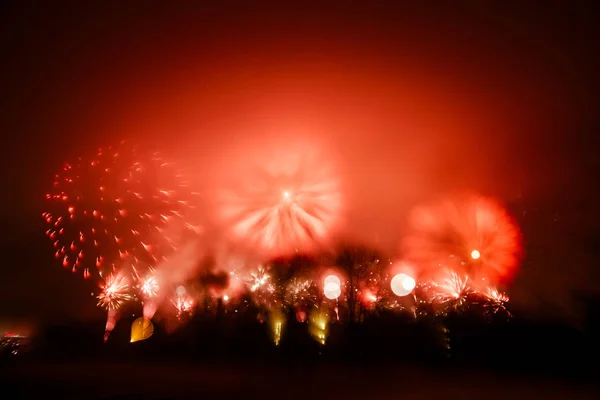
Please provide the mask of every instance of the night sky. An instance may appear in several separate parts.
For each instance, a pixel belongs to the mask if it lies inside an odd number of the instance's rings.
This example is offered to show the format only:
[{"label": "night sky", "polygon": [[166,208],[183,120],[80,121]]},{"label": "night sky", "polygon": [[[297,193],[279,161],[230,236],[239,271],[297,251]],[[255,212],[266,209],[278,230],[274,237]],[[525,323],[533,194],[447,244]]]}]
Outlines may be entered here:
[{"label": "night sky", "polygon": [[170,153],[195,171],[194,178],[210,192],[214,167],[223,163],[227,148],[268,135],[294,136],[307,134],[324,139],[337,149],[345,178],[353,183],[348,202],[354,235],[392,252],[401,236],[402,220],[412,205],[448,190],[471,188],[503,199],[518,218],[525,235],[527,257],[510,293],[516,306],[534,315],[580,318],[578,297],[595,296],[599,281],[600,222],[599,207],[600,162],[598,142],[600,90],[597,15],[590,3],[545,2],[545,6],[487,5],[474,1],[427,8],[423,5],[351,7],[302,2],[297,8],[236,3],[227,8],[170,6],[138,1],[139,6],[88,2],[13,2],[4,2],[0,11],[0,47],[2,54],[0,126],[3,135],[1,179],[4,188],[1,204],[3,258],[0,271],[0,316],[53,319],[98,317],[91,294],[94,285],[62,269],[55,261],[44,233],[44,197],[61,163],[91,149],[128,137]]}]

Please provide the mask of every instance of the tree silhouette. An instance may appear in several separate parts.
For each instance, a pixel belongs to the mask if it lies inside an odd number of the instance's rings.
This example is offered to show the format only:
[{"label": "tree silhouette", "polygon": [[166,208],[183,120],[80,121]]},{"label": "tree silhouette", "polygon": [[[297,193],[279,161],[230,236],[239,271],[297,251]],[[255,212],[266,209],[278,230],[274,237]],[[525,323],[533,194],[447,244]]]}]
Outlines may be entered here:
[{"label": "tree silhouette", "polygon": [[379,266],[382,256],[377,250],[362,245],[350,244],[342,244],[338,249],[336,253],[336,265],[345,272],[347,280],[347,298],[349,314],[349,320],[353,322],[357,322],[361,309],[361,305],[359,299],[360,292],[370,273],[375,270],[379,270]]}]

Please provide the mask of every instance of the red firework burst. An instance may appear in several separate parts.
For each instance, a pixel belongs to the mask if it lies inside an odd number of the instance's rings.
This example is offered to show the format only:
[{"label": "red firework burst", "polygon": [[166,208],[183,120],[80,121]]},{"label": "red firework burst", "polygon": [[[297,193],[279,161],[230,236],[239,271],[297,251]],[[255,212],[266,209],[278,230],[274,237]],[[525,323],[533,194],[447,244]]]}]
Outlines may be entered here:
[{"label": "red firework burst", "polygon": [[435,278],[439,272],[448,268],[469,276],[476,285],[486,283],[493,284],[509,279],[514,276],[522,255],[522,237],[514,220],[500,204],[492,199],[474,195],[469,195],[416,208],[410,216],[410,233],[403,243],[403,250],[407,258],[421,267],[425,275]]},{"label": "red firework burst", "polygon": [[340,185],[335,172],[326,159],[319,157],[309,148],[290,146],[277,149],[271,153],[261,154],[253,154],[250,158],[240,157],[248,163],[237,164],[235,180],[231,186],[236,188],[221,191],[219,206],[221,221],[234,239],[246,243],[251,247],[270,256],[286,255],[298,251],[309,251],[315,246],[325,241],[339,218],[341,204]]},{"label": "red firework burst", "polygon": [[75,162],[65,163],[60,173],[54,176],[53,190],[46,195],[50,211],[42,214],[49,227],[45,233],[53,243],[55,256],[65,268],[70,268],[73,272],[82,271],[85,278],[90,278],[97,271],[100,276],[108,272],[113,272],[118,264],[125,262],[134,267],[143,265],[151,266],[173,250],[181,237],[191,226],[184,221],[184,214],[191,206],[189,202],[193,200],[193,195],[186,190],[186,184],[180,173],[154,153],[148,153],[124,142],[117,146],[100,149],[89,159],[79,157]]}]

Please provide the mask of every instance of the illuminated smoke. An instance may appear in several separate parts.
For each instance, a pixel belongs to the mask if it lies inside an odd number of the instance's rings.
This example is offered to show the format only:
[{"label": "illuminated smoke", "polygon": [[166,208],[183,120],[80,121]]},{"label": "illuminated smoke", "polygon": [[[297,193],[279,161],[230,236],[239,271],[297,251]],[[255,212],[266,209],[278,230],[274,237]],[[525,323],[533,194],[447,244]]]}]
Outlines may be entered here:
[{"label": "illuminated smoke", "polygon": [[309,251],[326,242],[340,217],[341,207],[341,197],[339,177],[329,159],[311,147],[292,142],[278,145],[270,145],[266,149],[248,149],[248,153],[240,155],[238,159],[233,159],[230,166],[225,167],[230,169],[229,184],[218,192],[218,207],[220,219],[229,237],[234,241],[256,250],[267,256],[288,255],[298,251]]},{"label": "illuminated smoke", "polygon": [[409,234],[402,242],[402,249],[407,258],[421,269],[422,275],[435,279],[437,275],[449,269],[459,273],[468,275],[472,284],[478,287],[507,281],[515,275],[520,261],[522,249],[521,235],[517,225],[505,209],[494,200],[476,195],[469,195],[446,200],[416,208],[409,217]]}]

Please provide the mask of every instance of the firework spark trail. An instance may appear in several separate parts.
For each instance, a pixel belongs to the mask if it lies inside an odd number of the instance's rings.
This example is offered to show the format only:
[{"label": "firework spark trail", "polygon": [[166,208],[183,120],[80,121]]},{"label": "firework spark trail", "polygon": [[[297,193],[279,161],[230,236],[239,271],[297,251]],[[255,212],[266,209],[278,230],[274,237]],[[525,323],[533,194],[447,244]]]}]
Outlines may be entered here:
[{"label": "firework spark trail", "polygon": [[123,141],[119,146],[99,149],[90,159],[80,157],[74,162],[65,164],[61,172],[54,176],[53,190],[46,195],[50,211],[42,214],[49,227],[46,233],[54,245],[55,257],[74,272],[81,270],[85,278],[96,276],[100,278],[105,274],[115,272],[120,261],[128,260],[134,266],[142,265],[153,266],[174,251],[182,236],[195,227],[184,219],[184,214],[194,205],[194,195],[188,190],[180,172],[160,158],[158,154],[145,152]]},{"label": "firework spark trail", "polygon": [[107,310],[118,310],[125,302],[129,301],[133,298],[129,292],[129,284],[126,278],[121,275],[109,275],[106,279],[104,284],[101,285],[103,291],[97,296],[98,300],[98,306],[106,309]]},{"label": "firework spark trail", "polygon": [[469,280],[468,276],[462,277],[457,273],[449,270],[447,277],[446,277],[438,283],[434,283],[434,287],[437,289],[433,297],[433,301],[443,304],[447,304],[451,303],[455,307],[459,307],[466,302],[468,294],[472,291],[468,284]]},{"label": "firework spark trail", "polygon": [[509,298],[506,294],[499,292],[496,288],[492,287],[488,287],[483,294],[487,300],[485,306],[493,314],[495,314],[502,310],[508,317],[512,317],[512,314],[507,310],[506,304],[509,300]]},{"label": "firework spark trail", "polygon": [[141,291],[146,297],[151,298],[157,296],[160,289],[157,278],[153,275],[150,275],[142,280],[140,288]]},{"label": "firework spark trail", "polygon": [[415,209],[410,218],[410,233],[403,243],[403,251],[407,258],[422,268],[422,275],[435,279],[439,272],[447,268],[469,275],[471,284],[477,287],[509,280],[516,272],[521,257],[521,234],[512,217],[498,204],[493,200],[475,195],[470,195]]},{"label": "firework spark trail", "polygon": [[178,314],[179,318],[183,313],[187,313],[191,312],[194,305],[195,304],[194,299],[189,296],[185,295],[183,296],[177,296],[175,300],[172,300],[172,304],[176,307]]},{"label": "firework spark trail", "polygon": [[511,315],[506,306],[509,299],[507,295],[499,291],[496,287],[477,285],[477,289],[471,285],[472,281],[467,277],[451,270],[446,270],[443,275],[438,275],[438,279],[421,282],[417,286],[416,299],[421,306],[429,304],[437,308],[436,312],[444,314],[451,310],[458,311],[463,311],[472,306],[477,306],[473,309],[482,311],[485,314],[495,314],[502,310],[509,318]]},{"label": "firework spark trail", "polygon": [[298,147],[288,144],[275,150],[273,154],[257,152],[240,160],[240,164],[234,163],[237,175],[229,185],[219,191],[218,207],[221,221],[233,240],[243,243],[269,256],[292,254],[298,249],[303,251],[310,250],[327,240],[331,231],[338,221],[341,207],[340,183],[337,174],[326,158],[313,152],[310,147]]},{"label": "firework spark trail", "polygon": [[291,279],[287,286],[285,294],[285,302],[293,307],[306,306],[313,306],[317,304],[318,294],[318,289],[313,281],[307,279],[295,278],[297,277]]},{"label": "firework spark trail", "polygon": [[269,283],[270,277],[265,268],[261,264],[255,272],[251,272],[248,280],[247,281],[248,286],[251,292],[255,292],[258,289]]},{"label": "firework spark trail", "polygon": [[[180,249],[169,258],[156,266],[152,275],[160,289],[179,285],[195,275],[198,271],[199,266],[198,262],[201,258],[202,253],[199,244],[197,240],[191,240],[178,248]],[[158,308],[165,299],[166,290],[157,290],[156,295],[150,298],[147,298],[144,304],[143,314],[145,318],[152,319]]]}]

